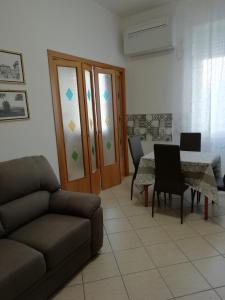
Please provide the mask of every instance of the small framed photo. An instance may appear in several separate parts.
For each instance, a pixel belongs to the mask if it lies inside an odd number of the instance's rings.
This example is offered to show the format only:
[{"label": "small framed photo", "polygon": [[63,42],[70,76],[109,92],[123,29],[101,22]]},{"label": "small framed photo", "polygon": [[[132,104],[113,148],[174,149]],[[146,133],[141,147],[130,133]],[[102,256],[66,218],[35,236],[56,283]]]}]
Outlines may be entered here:
[{"label": "small framed photo", "polygon": [[16,91],[8,90],[0,90],[0,121],[28,119],[29,117],[29,111],[27,99],[27,95],[26,91],[22,91],[20,90]]},{"label": "small framed photo", "polygon": [[22,55],[23,54],[14,52],[3,50],[0,49],[0,83],[9,83],[24,84],[25,82],[23,66],[23,62]]}]

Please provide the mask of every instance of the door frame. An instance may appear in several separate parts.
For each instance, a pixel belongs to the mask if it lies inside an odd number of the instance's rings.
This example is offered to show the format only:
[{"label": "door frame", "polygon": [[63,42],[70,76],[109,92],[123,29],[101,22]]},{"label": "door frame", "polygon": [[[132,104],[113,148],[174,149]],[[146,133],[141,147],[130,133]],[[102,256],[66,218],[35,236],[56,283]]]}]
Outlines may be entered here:
[{"label": "door frame", "polygon": [[120,67],[109,64],[103,63],[89,59],[87,59],[80,57],[48,49],[47,51],[50,77],[53,106],[54,116],[55,116],[54,120],[56,133],[56,138],[58,153],[58,160],[60,166],[60,153],[62,153],[62,145],[60,145],[60,138],[59,134],[60,124],[56,121],[58,116],[58,112],[55,104],[55,100],[54,100],[57,96],[55,90],[55,86],[54,81],[55,83],[54,72],[54,62],[59,59],[79,62],[82,64],[92,65],[95,68],[107,69],[111,69],[117,71],[121,73],[122,97],[122,129],[124,148],[125,176],[129,176],[129,172],[128,149],[127,135],[126,114],[126,99],[125,80],[126,82],[125,75],[125,68]]}]

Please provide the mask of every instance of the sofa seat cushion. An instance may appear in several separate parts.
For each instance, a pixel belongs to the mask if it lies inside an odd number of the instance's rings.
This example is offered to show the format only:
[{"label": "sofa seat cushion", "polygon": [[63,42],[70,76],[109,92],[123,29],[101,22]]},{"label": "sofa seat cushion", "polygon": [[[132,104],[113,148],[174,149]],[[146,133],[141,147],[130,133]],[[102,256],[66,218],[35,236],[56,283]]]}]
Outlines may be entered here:
[{"label": "sofa seat cushion", "polygon": [[16,241],[11,240],[7,239],[0,239],[0,298],[5,300],[9,300],[14,299],[41,278],[46,272],[46,265],[45,260],[43,254],[38,251]]},{"label": "sofa seat cushion", "polygon": [[57,214],[47,214],[42,216],[28,224],[15,231],[9,235],[9,238],[16,240],[34,248],[43,253],[47,264],[47,269],[52,269],[80,246],[85,243],[91,240],[91,224],[89,220],[77,217]]}]

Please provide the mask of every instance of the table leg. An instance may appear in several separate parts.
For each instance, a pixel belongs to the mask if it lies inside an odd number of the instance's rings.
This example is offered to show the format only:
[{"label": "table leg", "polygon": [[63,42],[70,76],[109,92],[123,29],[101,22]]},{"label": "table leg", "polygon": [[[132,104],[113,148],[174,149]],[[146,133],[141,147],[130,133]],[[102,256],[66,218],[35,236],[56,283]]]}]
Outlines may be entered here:
[{"label": "table leg", "polygon": [[204,206],[206,206],[204,208],[205,220],[208,220],[208,198],[209,197],[205,196],[205,202]]},{"label": "table leg", "polygon": [[145,207],[148,207],[148,185],[144,185],[145,201]]}]

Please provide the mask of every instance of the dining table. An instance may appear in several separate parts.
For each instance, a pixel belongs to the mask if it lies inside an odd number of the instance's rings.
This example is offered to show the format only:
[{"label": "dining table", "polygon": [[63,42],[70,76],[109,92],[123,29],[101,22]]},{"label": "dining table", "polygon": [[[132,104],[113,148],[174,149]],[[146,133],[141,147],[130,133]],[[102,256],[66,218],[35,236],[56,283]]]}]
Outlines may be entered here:
[{"label": "dining table", "polygon": [[[195,190],[199,191],[204,197],[204,215],[205,219],[208,219],[208,203],[210,199],[212,201],[216,204],[218,204],[218,194],[216,178],[221,177],[221,157],[214,153],[202,152],[184,151],[180,151],[181,169],[184,176],[185,185],[186,184]],[[135,180],[135,184],[144,186],[145,196],[145,206],[148,206],[148,187],[154,184],[155,178],[155,168],[154,151],[148,154],[143,156],[140,160],[136,178]]]}]

